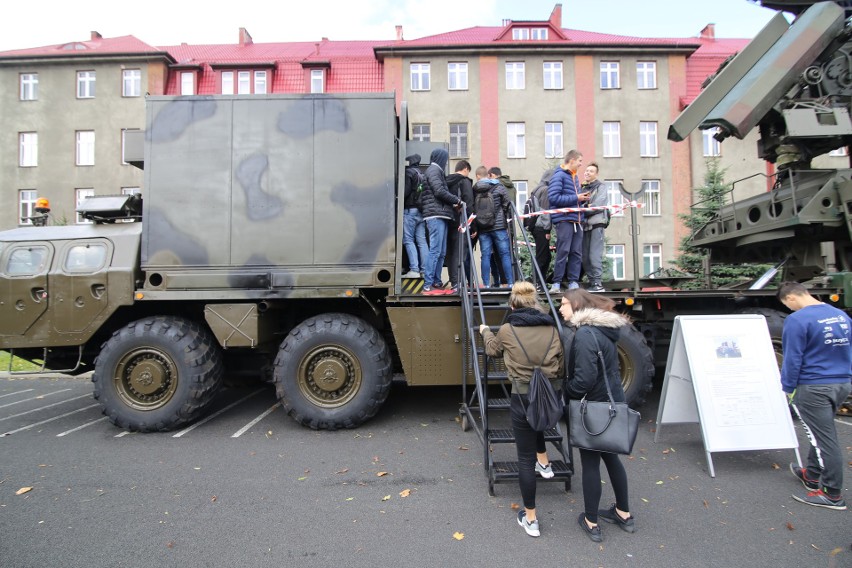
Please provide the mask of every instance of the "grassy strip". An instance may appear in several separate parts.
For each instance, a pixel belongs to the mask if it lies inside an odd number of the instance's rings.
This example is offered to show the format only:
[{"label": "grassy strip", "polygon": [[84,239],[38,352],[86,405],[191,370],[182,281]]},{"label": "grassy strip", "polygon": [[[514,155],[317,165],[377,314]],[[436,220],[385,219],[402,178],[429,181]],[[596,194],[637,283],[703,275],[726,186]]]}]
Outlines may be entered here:
[{"label": "grassy strip", "polygon": [[[41,367],[23,359],[17,357],[13,359],[12,371],[38,371]],[[10,354],[4,351],[0,351],[0,372],[7,372],[9,369]]]}]

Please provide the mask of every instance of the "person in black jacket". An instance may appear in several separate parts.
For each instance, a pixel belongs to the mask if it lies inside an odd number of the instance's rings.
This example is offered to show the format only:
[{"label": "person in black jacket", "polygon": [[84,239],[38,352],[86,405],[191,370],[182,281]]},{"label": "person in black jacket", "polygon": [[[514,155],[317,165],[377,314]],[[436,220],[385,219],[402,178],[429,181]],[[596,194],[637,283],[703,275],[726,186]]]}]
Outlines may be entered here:
[{"label": "person in black jacket", "polygon": [[422,178],[419,167],[421,158],[419,154],[413,154],[406,157],[408,164],[405,171],[404,214],[403,223],[403,245],[408,257],[409,271],[401,277],[405,278],[419,278],[424,270],[428,254],[425,225],[419,207]]},{"label": "person in black jacket", "polygon": [[425,173],[426,183],[421,198],[421,209],[426,225],[429,236],[429,251],[424,271],[424,280],[423,295],[438,295],[453,292],[449,289],[443,290],[439,287],[441,283],[441,274],[446,253],[447,237],[449,222],[454,218],[454,208],[460,208],[461,198],[451,194],[448,189],[445,172],[448,161],[448,151],[442,148],[436,148],[430,155],[430,163]]},{"label": "person in black jacket", "polygon": [[[457,293],[460,280],[459,269],[459,241],[462,234],[458,230],[461,222],[462,208],[455,208],[453,219],[448,230],[446,262],[449,279],[453,286],[453,291]],[[473,200],[472,181],[469,176],[471,172],[471,164],[465,160],[460,160],[456,165],[453,173],[447,177],[447,183],[450,193],[462,199],[466,206],[466,210],[468,217],[472,212]],[[464,268],[468,281],[470,280],[470,258],[468,248],[463,240],[462,245],[463,260],[461,264]]]},{"label": "person in black jacket", "polygon": [[[581,289],[572,289],[565,292],[560,307],[561,316],[576,328],[573,344],[568,359],[568,380],[565,387],[565,394],[568,399],[579,400],[586,396],[587,401],[609,401],[605,380],[608,380],[613,398],[616,402],[623,402],[625,398],[621,383],[616,344],[622,327],[630,323],[625,317],[614,310],[615,302],[611,299],[593,294]],[[598,522],[598,518],[617,525],[627,532],[634,533],[635,527],[634,520],[629,511],[627,478],[625,469],[617,454],[579,449],[582,471],[582,480],[585,512],[580,514],[578,522],[583,531],[595,542],[602,542],[602,534]],[[600,471],[601,459],[606,466],[616,501],[608,510],[598,510],[602,491]],[[599,348],[606,368],[606,378],[598,353]]]}]

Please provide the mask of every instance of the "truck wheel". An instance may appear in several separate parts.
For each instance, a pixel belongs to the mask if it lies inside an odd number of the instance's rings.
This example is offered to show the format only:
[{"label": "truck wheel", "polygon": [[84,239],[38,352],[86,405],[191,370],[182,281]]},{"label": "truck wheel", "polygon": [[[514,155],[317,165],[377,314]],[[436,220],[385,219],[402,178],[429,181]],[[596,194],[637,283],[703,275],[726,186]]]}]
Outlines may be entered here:
[{"label": "truck wheel", "polygon": [[630,324],[621,328],[619,339],[617,345],[618,359],[625,399],[629,406],[637,408],[644,404],[647,393],[651,391],[655,370],[653,353],[641,332]]},{"label": "truck wheel", "polygon": [[288,414],[301,424],[316,429],[354,428],[373,417],[387,398],[392,378],[390,353],[384,340],[374,328],[362,319],[343,313],[330,313],[309,318],[293,329],[282,343],[275,361],[274,380],[278,397]]},{"label": "truck wheel", "polygon": [[140,432],[167,431],[191,422],[201,414],[214,397],[223,380],[223,368],[220,350],[210,334],[197,324],[176,317],[153,317],[132,322],[115,333],[103,346],[95,362],[95,370],[92,377],[95,399],[100,401],[105,415],[118,427]]},{"label": "truck wheel", "polygon": [[786,318],[786,314],[778,310],[767,308],[743,308],[737,313],[746,314],[757,314],[765,317],[779,370],[780,371],[783,360],[782,337],[784,321]]}]

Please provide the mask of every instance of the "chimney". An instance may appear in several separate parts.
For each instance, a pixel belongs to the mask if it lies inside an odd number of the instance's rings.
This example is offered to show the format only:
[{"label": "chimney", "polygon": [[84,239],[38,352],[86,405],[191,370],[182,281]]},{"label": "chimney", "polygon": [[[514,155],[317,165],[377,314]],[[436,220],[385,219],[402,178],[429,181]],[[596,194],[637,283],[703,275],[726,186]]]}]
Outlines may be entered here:
[{"label": "chimney", "polygon": [[320,53],[320,45],[322,45],[318,42],[315,42],[315,55],[319,55]]},{"label": "chimney", "polygon": [[556,4],[550,16],[549,21],[554,27],[558,29],[562,29],[562,4]]},{"label": "chimney", "polygon": [[252,45],[253,41],[251,36],[244,26],[239,29],[239,45],[243,46]]},{"label": "chimney", "polygon": [[99,32],[95,31],[91,31],[90,33],[91,41],[95,41],[98,40],[103,39],[102,35]]},{"label": "chimney", "polygon": [[701,31],[698,36],[702,39],[706,39],[713,40],[715,39],[715,23],[708,23]]},{"label": "chimney", "polygon": [[403,26],[401,25],[397,25],[395,26],[396,34],[396,40],[398,41],[402,41],[403,39]]}]

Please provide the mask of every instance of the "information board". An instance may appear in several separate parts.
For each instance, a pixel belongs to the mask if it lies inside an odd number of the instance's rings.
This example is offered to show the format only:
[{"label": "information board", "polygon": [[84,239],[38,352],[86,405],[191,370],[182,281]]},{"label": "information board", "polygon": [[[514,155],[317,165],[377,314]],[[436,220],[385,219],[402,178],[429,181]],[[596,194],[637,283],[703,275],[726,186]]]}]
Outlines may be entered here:
[{"label": "information board", "polygon": [[662,424],[699,422],[711,477],[715,477],[711,453],[716,452],[791,448],[795,450],[797,461],[801,467],[797,438],[785,396],[781,389],[780,374],[765,318],[756,314],[718,316],[676,316],[658,413],[655,442],[659,439]]}]

